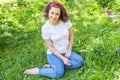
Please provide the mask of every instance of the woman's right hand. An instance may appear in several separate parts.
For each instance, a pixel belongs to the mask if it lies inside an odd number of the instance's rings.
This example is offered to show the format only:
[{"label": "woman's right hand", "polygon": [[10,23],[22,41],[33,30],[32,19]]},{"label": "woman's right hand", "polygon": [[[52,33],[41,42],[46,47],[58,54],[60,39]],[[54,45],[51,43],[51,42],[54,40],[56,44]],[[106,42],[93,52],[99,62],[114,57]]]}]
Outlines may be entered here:
[{"label": "woman's right hand", "polygon": [[67,58],[65,57],[62,59],[65,65],[70,66],[71,66],[71,61]]}]

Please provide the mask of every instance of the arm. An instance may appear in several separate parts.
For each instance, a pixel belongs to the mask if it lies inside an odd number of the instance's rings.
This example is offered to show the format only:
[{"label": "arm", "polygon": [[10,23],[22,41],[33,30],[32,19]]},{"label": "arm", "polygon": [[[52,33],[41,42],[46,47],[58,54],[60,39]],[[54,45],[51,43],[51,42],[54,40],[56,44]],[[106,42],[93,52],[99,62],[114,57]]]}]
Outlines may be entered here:
[{"label": "arm", "polygon": [[71,64],[70,60],[63,56],[55,49],[51,40],[49,39],[45,39],[45,42],[48,48],[51,52],[62,60],[63,60],[64,64],[70,66]]},{"label": "arm", "polygon": [[74,40],[74,35],[71,27],[69,30],[69,41],[68,50],[65,55],[68,59],[69,58],[71,54],[73,42]]}]

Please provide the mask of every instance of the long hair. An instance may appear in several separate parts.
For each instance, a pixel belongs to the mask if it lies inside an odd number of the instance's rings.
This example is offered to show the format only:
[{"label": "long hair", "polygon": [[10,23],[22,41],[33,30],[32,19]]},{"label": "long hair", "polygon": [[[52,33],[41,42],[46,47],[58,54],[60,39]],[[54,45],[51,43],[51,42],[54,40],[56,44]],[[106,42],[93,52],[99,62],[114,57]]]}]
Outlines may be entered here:
[{"label": "long hair", "polygon": [[47,18],[49,17],[49,9],[50,11],[51,7],[55,7],[60,9],[60,15],[59,19],[64,22],[67,22],[69,18],[67,13],[66,10],[63,5],[58,2],[52,2],[48,3],[48,4],[45,9],[44,17]]}]

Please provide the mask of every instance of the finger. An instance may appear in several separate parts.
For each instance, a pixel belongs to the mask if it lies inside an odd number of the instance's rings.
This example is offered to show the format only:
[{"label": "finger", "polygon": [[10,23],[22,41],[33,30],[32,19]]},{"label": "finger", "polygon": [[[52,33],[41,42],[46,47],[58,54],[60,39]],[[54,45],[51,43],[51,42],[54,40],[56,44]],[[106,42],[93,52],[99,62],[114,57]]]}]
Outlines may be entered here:
[{"label": "finger", "polygon": [[68,62],[68,66],[71,66],[70,62],[69,64]]},{"label": "finger", "polygon": [[71,65],[71,61],[68,60],[68,64]]},{"label": "finger", "polygon": [[71,65],[71,62],[68,58],[68,61]]},{"label": "finger", "polygon": [[66,60],[65,65],[70,66],[71,65],[68,60],[67,62]]}]

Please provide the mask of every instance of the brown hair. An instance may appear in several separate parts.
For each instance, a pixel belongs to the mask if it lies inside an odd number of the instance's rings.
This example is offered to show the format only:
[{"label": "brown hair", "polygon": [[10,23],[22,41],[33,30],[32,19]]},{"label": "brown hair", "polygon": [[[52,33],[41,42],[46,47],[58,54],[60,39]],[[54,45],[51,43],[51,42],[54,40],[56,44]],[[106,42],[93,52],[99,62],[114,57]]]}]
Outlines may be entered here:
[{"label": "brown hair", "polygon": [[49,11],[51,8],[52,7],[60,8],[60,12],[61,10],[59,19],[64,22],[67,22],[69,18],[65,8],[64,9],[63,5],[58,2],[51,2],[46,6],[45,11],[44,17],[47,18],[48,18],[49,14],[48,16]]}]

